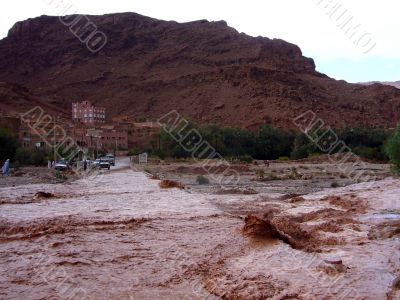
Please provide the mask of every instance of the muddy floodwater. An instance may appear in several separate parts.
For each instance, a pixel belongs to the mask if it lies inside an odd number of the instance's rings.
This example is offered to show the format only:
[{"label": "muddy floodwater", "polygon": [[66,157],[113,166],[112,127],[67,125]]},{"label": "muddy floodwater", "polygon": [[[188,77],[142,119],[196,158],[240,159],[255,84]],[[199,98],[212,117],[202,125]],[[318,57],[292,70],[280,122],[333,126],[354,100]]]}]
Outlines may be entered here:
[{"label": "muddy floodwater", "polygon": [[[336,189],[320,185],[317,190],[289,196],[297,189],[293,185],[288,192],[284,184],[276,183],[273,189],[261,188],[255,193],[220,193],[193,188],[179,189],[160,189],[159,182],[130,167],[129,159],[119,159],[115,168],[100,175],[66,183],[46,184],[29,184],[0,188],[0,299],[9,299],[400,299],[400,180],[388,177],[373,183],[347,184]],[[270,225],[273,234],[264,234]]]}]

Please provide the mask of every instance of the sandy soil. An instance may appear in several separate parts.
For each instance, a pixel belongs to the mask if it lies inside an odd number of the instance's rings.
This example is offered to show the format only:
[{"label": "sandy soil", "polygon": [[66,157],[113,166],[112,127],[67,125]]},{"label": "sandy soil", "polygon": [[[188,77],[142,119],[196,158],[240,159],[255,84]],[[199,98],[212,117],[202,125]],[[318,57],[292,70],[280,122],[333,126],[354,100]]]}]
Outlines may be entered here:
[{"label": "sandy soil", "polygon": [[[400,299],[400,208],[399,203],[400,181],[389,177],[374,184],[362,183],[336,188],[317,180],[314,186],[301,189],[305,184],[304,180],[294,180],[263,182],[252,181],[254,173],[251,167],[241,183],[242,187],[255,189],[257,193],[217,193],[217,184],[199,188],[191,181],[197,174],[181,174],[187,189],[161,189],[159,182],[129,168],[129,162],[122,158],[112,172],[104,171],[100,175],[62,184],[34,184],[0,188],[0,298],[7,299],[268,299]],[[387,166],[376,166],[381,175],[387,172]],[[50,193],[49,197],[41,197],[38,192]],[[178,165],[166,165],[173,170]],[[284,163],[279,168],[289,168]]]}]

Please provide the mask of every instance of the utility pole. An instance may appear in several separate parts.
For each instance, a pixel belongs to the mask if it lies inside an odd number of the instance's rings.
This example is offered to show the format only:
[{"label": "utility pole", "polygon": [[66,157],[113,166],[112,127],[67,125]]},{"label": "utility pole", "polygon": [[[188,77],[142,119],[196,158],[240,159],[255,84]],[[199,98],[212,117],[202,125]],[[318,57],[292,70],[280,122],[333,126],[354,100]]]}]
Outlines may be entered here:
[{"label": "utility pole", "polygon": [[98,146],[100,137],[98,134],[96,137],[96,160],[98,157]]},{"label": "utility pole", "polygon": [[57,160],[56,155],[56,119],[55,121],[56,116],[53,116],[53,136],[54,140],[53,151],[53,157],[54,155],[53,160],[55,161]]},{"label": "utility pole", "polygon": [[117,141],[118,143],[118,137],[116,133],[115,136],[115,143],[114,156],[115,158],[118,148]]}]

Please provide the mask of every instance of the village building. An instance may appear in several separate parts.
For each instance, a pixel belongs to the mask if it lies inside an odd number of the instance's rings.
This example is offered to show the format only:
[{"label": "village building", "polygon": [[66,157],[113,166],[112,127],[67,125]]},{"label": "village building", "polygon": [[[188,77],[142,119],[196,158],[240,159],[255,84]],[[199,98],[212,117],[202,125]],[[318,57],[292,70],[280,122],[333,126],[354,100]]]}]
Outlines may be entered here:
[{"label": "village building", "polygon": [[35,149],[40,151],[49,152],[56,146],[62,145],[64,147],[69,147],[73,143],[73,139],[68,139],[68,125],[58,120],[54,120],[53,122],[43,123],[38,124],[35,122],[24,121],[20,120],[19,137],[19,141],[22,148]]},{"label": "village building", "polygon": [[122,129],[127,131],[128,137],[128,149],[137,149],[149,147],[152,141],[154,141],[157,135],[160,131],[161,127],[158,123],[154,122],[138,122],[131,117],[127,116],[118,116],[112,118],[113,123],[117,124]]},{"label": "village building", "polygon": [[150,146],[150,143],[155,140],[156,137],[161,130],[161,126],[158,123],[154,122],[142,122],[140,123],[134,123],[132,128],[128,136],[128,144],[133,147],[131,148],[142,147],[146,147]]},{"label": "village building", "polygon": [[101,145],[102,149],[112,149],[116,151],[121,150],[128,150],[128,132],[125,130],[114,125],[110,125],[108,126],[102,126],[100,127],[101,131]]},{"label": "village building", "polygon": [[161,131],[161,126],[155,122],[137,122],[133,117],[125,116],[119,116],[112,119],[112,123],[105,124],[105,109],[92,106],[87,100],[79,103],[73,103],[72,122],[68,122],[67,120],[55,117],[50,122],[42,124],[38,128],[34,124],[17,118],[18,127],[17,131],[21,148],[35,149],[40,151],[49,152],[53,150],[54,146],[61,145],[64,147],[72,146],[81,148],[84,152],[88,151],[97,154],[101,152],[118,153],[134,149],[143,150],[151,146],[157,135]]},{"label": "village building", "polygon": [[106,112],[105,108],[93,106],[90,101],[84,101],[80,102],[72,103],[72,119],[73,121],[82,123],[87,124],[92,124],[105,123],[106,119]]}]

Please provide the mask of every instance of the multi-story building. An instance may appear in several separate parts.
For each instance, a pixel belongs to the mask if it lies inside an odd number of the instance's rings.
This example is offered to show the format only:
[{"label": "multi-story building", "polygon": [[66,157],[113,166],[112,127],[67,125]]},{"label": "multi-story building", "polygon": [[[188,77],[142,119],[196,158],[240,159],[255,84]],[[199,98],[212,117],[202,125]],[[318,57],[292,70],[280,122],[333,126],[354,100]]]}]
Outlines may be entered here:
[{"label": "multi-story building", "polygon": [[81,101],[83,102],[72,103],[72,118],[74,121],[86,124],[89,124],[104,123],[106,119],[105,110],[105,109],[106,108],[93,106],[90,101]]}]

